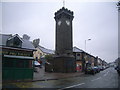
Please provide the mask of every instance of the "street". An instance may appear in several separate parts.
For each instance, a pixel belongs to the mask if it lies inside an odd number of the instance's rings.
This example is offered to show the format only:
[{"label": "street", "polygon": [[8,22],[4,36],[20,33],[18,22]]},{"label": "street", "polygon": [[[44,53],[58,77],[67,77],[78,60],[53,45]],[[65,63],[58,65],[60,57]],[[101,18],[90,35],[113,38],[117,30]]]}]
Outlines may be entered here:
[{"label": "street", "polygon": [[118,88],[119,85],[118,84],[119,78],[117,72],[114,68],[115,67],[111,67],[103,71],[101,71],[101,72],[94,75],[86,74],[88,75],[84,74],[80,75],[82,76],[76,77],[63,79],[55,80],[42,81],[32,82],[26,82],[12,83],[11,85],[15,87],[15,86],[19,88],[54,88],[61,89],[76,88]]},{"label": "street", "polygon": [[70,86],[66,87],[65,87],[62,89],[69,88],[117,88],[118,86],[118,77],[117,72],[113,69],[115,68],[110,68],[104,71],[101,71],[101,72],[95,75],[88,75],[82,76],[85,78],[80,77],[79,79],[78,77],[78,82],[76,77],[76,83],[79,82],[78,84],[74,84]]}]

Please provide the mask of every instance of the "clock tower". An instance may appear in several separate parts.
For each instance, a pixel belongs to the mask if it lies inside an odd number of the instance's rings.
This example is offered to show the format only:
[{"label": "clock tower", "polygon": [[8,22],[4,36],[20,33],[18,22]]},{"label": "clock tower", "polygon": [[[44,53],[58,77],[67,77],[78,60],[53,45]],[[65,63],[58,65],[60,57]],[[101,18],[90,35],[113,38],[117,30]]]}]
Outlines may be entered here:
[{"label": "clock tower", "polygon": [[56,12],[55,13],[55,18],[54,16],[56,23],[56,34],[55,38],[56,36],[55,51],[55,55],[52,65],[53,63],[53,71],[56,72],[65,72],[63,73],[75,72],[76,70],[76,64],[75,59],[73,55],[73,47],[72,32],[72,21],[74,17],[73,14],[73,12],[64,7],[61,8],[61,9]]},{"label": "clock tower", "polygon": [[63,6],[63,8],[56,12],[55,14],[56,28],[56,46],[55,44],[56,48],[55,47],[56,52],[55,52],[57,56],[71,56],[72,54],[73,43],[72,45],[73,42],[72,37],[72,22],[74,15],[73,17],[73,12],[67,9],[66,10]]}]

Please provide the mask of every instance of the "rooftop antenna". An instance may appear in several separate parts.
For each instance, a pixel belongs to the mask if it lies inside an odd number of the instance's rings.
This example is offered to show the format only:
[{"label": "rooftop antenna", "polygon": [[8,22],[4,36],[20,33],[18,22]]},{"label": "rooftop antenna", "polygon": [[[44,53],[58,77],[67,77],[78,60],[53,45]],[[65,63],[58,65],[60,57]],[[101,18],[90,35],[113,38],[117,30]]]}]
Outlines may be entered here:
[{"label": "rooftop antenna", "polygon": [[65,0],[63,0],[63,7],[65,7]]}]

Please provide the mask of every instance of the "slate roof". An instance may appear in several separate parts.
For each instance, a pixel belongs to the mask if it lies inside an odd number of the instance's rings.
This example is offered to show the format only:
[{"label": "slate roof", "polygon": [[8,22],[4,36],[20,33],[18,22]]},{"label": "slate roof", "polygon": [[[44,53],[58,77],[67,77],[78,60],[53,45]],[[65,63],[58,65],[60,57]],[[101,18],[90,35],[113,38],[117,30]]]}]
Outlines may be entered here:
[{"label": "slate roof", "polygon": [[21,37],[17,34],[14,35],[7,39],[8,40],[9,40],[13,38],[17,37],[22,41]]},{"label": "slate roof", "polygon": [[35,49],[35,48],[32,43],[33,42],[31,42],[28,40],[26,40],[22,38],[23,42],[22,44],[22,48]]},{"label": "slate roof", "polygon": [[83,52],[87,54],[88,55],[90,55],[87,57],[92,57],[96,58],[96,57],[80,49],[75,46],[74,48],[73,46],[73,52],[79,53]]},{"label": "slate roof", "polygon": [[[46,48],[39,45],[38,48],[43,52],[49,54],[54,54],[55,52],[56,51],[52,50]],[[84,52],[84,51],[76,47],[73,47],[73,52]]]},{"label": "slate roof", "polygon": [[48,49],[45,48],[39,45],[38,48],[43,52],[49,54],[54,54],[54,50]]},{"label": "slate roof", "polygon": [[13,34],[0,34],[0,45],[2,46],[6,46],[7,39],[13,36],[11,35]]},{"label": "slate roof", "polygon": [[[31,49],[35,50],[34,46],[33,46],[32,42],[31,42],[28,40],[24,39],[20,37],[19,38],[19,34],[18,37],[22,42],[22,47],[20,48]],[[2,39],[1,43],[0,41],[0,46],[6,46],[6,44],[7,40],[15,37],[16,35],[11,36],[13,35],[11,34],[0,34],[0,36]]]},{"label": "slate roof", "polygon": [[83,52],[93,57],[94,57],[94,56],[86,52],[81,49],[80,49],[75,46],[74,48],[73,46],[73,52]]},{"label": "slate roof", "polygon": [[84,52],[84,51],[80,49],[75,46],[74,48],[73,46],[73,52]]}]

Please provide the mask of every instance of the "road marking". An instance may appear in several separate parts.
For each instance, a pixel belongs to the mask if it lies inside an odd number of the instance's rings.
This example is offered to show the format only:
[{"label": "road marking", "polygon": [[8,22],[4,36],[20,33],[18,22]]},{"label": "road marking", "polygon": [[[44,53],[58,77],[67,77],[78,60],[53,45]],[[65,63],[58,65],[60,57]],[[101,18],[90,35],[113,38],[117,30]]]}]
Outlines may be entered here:
[{"label": "road marking", "polygon": [[85,84],[86,83],[80,83],[80,84],[70,86],[60,89],[57,90],[61,90],[69,88],[72,88],[78,86]]},{"label": "road marking", "polygon": [[100,79],[102,77],[97,78],[90,81],[94,81]]}]

